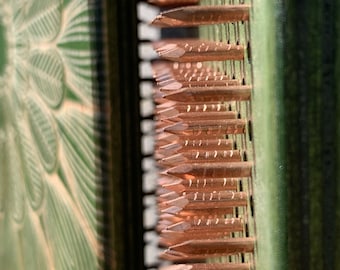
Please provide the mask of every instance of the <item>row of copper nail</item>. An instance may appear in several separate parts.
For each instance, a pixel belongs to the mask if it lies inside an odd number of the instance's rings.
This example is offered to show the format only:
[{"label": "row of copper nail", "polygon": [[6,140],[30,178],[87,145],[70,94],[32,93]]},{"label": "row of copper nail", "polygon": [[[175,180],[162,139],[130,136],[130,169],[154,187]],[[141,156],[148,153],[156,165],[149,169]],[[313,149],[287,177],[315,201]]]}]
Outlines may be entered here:
[{"label": "row of copper nail", "polygon": [[173,261],[177,261],[196,260],[205,259],[211,257],[219,257],[234,254],[252,252],[254,249],[254,238],[228,238],[230,239],[206,240],[189,240],[172,246],[165,251],[161,256],[165,259]]},{"label": "row of copper nail", "polygon": [[160,268],[160,270],[211,270],[247,270],[251,269],[251,265],[247,263],[213,263],[215,264],[209,263],[190,263],[188,264],[179,264],[167,266]]},{"label": "row of copper nail", "polygon": [[217,162],[221,161],[236,162],[242,160],[241,150],[221,150],[223,151],[214,150],[212,151],[188,151],[176,154],[169,156],[163,158],[158,161],[161,166],[166,167],[172,167],[182,163],[205,162]]},{"label": "row of copper nail", "polygon": [[231,74],[226,74],[215,71],[205,70],[188,70],[181,73],[160,73],[162,72],[155,73],[154,77],[157,83],[158,88],[163,91],[179,90],[186,87],[204,87],[227,86],[234,86],[243,84],[244,74],[243,65],[241,65],[243,74],[241,78],[235,78],[235,64],[231,64]]},{"label": "row of copper nail", "polygon": [[218,112],[231,111],[231,107],[230,104],[223,103],[219,102],[201,103],[178,103],[171,101],[160,104],[156,108],[156,115],[159,114],[165,113],[170,111],[173,112],[179,113],[200,112]]},{"label": "row of copper nail", "polygon": [[174,191],[179,194],[185,192],[190,192],[201,191],[203,190],[207,192],[210,191],[230,190],[235,191],[237,190],[239,185],[240,179],[236,178],[200,178],[190,179],[174,178],[164,177],[159,180],[159,184],[164,188],[170,191]]},{"label": "row of copper nail", "polygon": [[223,140],[227,137],[226,136],[225,134],[221,134],[215,135],[217,134],[211,134],[206,136],[202,133],[201,136],[196,136],[194,135],[192,136],[180,134],[173,134],[166,132],[165,133],[163,129],[163,132],[160,133],[155,135],[155,141],[156,153],[157,153],[159,148],[166,145],[173,143],[179,142],[183,142],[187,140],[193,141],[202,140],[206,141],[215,140]]},{"label": "row of copper nail", "polygon": [[238,60],[244,60],[244,48],[242,45],[234,44],[230,44],[223,42],[217,42],[204,40],[190,39],[176,39],[174,40],[166,40],[158,41],[153,43],[154,48],[161,58],[181,62],[213,61]]},{"label": "row of copper nail", "polygon": [[191,120],[183,121],[172,123],[166,123],[166,125],[160,128],[164,131],[169,133],[182,135],[189,136],[194,136],[198,137],[202,136],[236,134],[244,134],[247,121],[243,119],[231,119],[211,121],[212,120],[198,120],[194,119],[196,120]]},{"label": "row of copper nail", "polygon": [[241,162],[222,162],[200,163],[187,163],[179,164],[168,169],[161,174],[167,175],[171,175],[185,179],[192,179],[205,177],[216,178],[224,178],[222,177],[231,178],[244,178],[251,177],[252,171],[252,162],[248,161],[248,162],[243,161]]},{"label": "row of copper nail", "polygon": [[194,119],[206,120],[219,119],[221,120],[226,119],[235,119],[238,117],[238,113],[235,111],[216,111],[218,112],[213,111],[193,112],[180,112],[177,110],[173,108],[168,108],[170,109],[160,111],[156,115],[156,119],[163,120],[167,120],[176,119],[179,121]]},{"label": "row of copper nail", "polygon": [[[232,111],[230,104],[222,103],[224,98],[230,101],[234,99],[249,99],[251,86],[246,86],[247,97],[243,98],[239,93],[230,97],[218,98],[214,102],[212,97],[218,88],[188,87],[183,91],[197,91],[191,95],[195,98],[194,103],[180,98],[176,101],[169,99],[167,93],[160,98],[166,101],[157,106],[155,118],[157,120],[156,129],[158,133],[155,155],[160,167],[167,170],[162,172],[159,181],[160,189],[158,190],[160,219],[157,227],[160,233],[160,245],[170,248],[162,254],[162,258],[178,261],[196,259],[203,259],[203,257],[220,256],[231,253],[202,254],[198,255],[174,251],[173,247],[187,241],[220,239],[229,238],[236,232],[242,233],[244,229],[244,223],[234,218],[238,222],[217,228],[219,223],[214,226],[202,225],[186,230],[174,231],[170,228],[179,228],[179,224],[184,221],[199,224],[226,219],[226,215],[234,216],[236,207],[246,207],[248,198],[246,192],[238,192],[238,186],[240,179],[251,176],[252,163],[242,161],[242,152],[234,147],[233,139],[226,139],[227,134],[244,134],[246,123],[245,119],[238,119],[239,115],[236,111]],[[173,90],[174,86],[166,88],[166,80],[170,81],[176,79],[185,85],[185,79],[192,80],[196,73],[186,69],[185,75],[171,73],[168,77],[164,74],[155,77],[160,87],[165,87],[159,91],[172,94],[177,90]],[[197,92],[207,90],[205,97]],[[204,102],[198,102],[201,98]]]},{"label": "row of copper nail", "polygon": [[155,79],[157,82],[164,79],[169,78],[178,79],[176,80],[183,81],[190,80],[190,77],[199,77],[203,78],[208,76],[214,79],[229,79],[229,77],[223,73],[216,71],[200,62],[187,63],[172,63],[168,61],[155,61],[152,65],[153,70]]},{"label": "row of copper nail", "polygon": [[162,7],[175,6],[176,6],[195,5],[199,3],[199,0],[148,0],[149,3]]},{"label": "row of copper nail", "polygon": [[182,221],[171,225],[166,227],[162,231],[162,235],[160,244],[166,247],[168,247],[193,239],[201,240],[206,239],[230,238],[233,232],[242,232],[244,224],[242,219],[238,218],[199,218],[188,221]]},{"label": "row of copper nail", "polygon": [[249,12],[250,6],[245,4],[241,5],[233,5],[211,6],[193,6],[181,7],[164,11],[153,20],[152,25],[160,27],[177,27],[207,25],[225,23],[229,23],[241,21],[249,21]]},{"label": "row of copper nail", "polygon": [[250,99],[251,93],[251,86],[243,85],[233,85],[221,86],[217,85],[217,86],[191,87],[185,87],[170,91],[167,91],[161,88],[160,91],[162,95],[166,100],[170,100],[180,102],[193,102],[191,103],[200,102],[217,102],[240,101],[246,101]]},{"label": "row of copper nail", "polygon": [[[254,238],[245,237],[245,226],[247,217],[239,212],[244,213],[248,203],[248,193],[242,190],[241,185],[242,179],[251,178],[253,164],[245,159],[246,153],[236,145],[236,139],[246,133],[248,121],[240,114],[236,103],[241,102],[249,102],[253,86],[244,84],[243,78],[235,78],[235,72],[227,74],[208,65],[207,61],[229,61],[233,67],[245,59],[245,47],[238,43],[221,42],[193,39],[169,39],[152,43],[154,48],[162,60],[153,62],[152,66],[155,80],[154,99],[157,105],[155,111],[155,157],[161,170],[158,181],[157,200],[159,215],[157,230],[160,234],[160,245],[166,248],[160,257],[176,262],[203,261],[207,258],[252,252],[254,248]],[[231,23],[249,20],[249,5],[241,4],[239,5],[207,6],[185,6],[162,12],[151,24],[162,27],[176,27],[223,23]],[[196,269],[200,270],[219,269],[249,269],[249,263],[223,263],[217,264],[195,263],[191,264],[169,266],[163,270]],[[153,4],[166,5],[187,4],[191,0],[152,0]]]},{"label": "row of copper nail", "polygon": [[156,150],[156,154],[160,159],[166,156],[170,156],[174,154],[177,154],[188,151],[202,150],[203,151],[211,151],[215,150],[224,151],[232,150],[234,146],[233,140],[229,139],[205,139],[199,138],[201,139],[193,139],[175,140],[168,144],[163,145],[159,145],[158,149]]}]

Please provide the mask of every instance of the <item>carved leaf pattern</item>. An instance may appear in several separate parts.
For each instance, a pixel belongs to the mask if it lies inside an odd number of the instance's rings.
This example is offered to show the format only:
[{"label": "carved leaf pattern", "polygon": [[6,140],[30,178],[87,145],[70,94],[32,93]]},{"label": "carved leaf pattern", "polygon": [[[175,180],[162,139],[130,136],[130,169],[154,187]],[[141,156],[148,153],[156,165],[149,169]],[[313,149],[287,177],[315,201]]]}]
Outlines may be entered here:
[{"label": "carved leaf pattern", "polygon": [[20,243],[20,236],[17,232],[16,227],[12,226],[11,222],[0,222],[0,235],[1,243],[0,247],[1,261],[1,268],[11,270],[24,269],[22,263],[21,259],[22,257],[20,253],[21,252]]},{"label": "carved leaf pattern", "polygon": [[45,42],[52,41],[56,37],[59,32],[60,27],[61,23],[61,18],[62,4],[61,0],[38,0],[34,1],[24,1],[26,2],[24,7],[27,11],[25,17],[23,27],[27,30],[29,39],[33,42]]},{"label": "carved leaf pattern", "polygon": [[26,191],[31,207],[35,210],[39,209],[42,204],[44,196],[44,182],[42,170],[40,163],[38,162],[39,158],[36,148],[37,143],[35,143],[30,135],[30,131],[27,124],[21,120],[18,131],[20,135],[20,143],[22,154],[21,153],[22,164],[22,168],[24,176],[26,187]]},{"label": "carved leaf pattern", "polygon": [[27,98],[26,105],[28,112],[28,120],[35,144],[39,152],[42,163],[46,170],[50,172],[55,168],[57,160],[57,137],[56,132],[52,124],[52,119],[47,112],[43,110],[44,107],[38,103],[32,98]]},{"label": "carved leaf pattern", "polygon": [[0,74],[0,105],[6,104],[0,111],[0,269],[33,269],[61,269],[98,269],[101,258],[101,244],[98,239],[99,222],[97,218],[98,197],[97,167],[98,169],[97,143],[93,119],[95,114],[93,94],[93,56],[91,51],[90,10],[88,1],[76,0],[0,0],[0,15],[0,21],[6,30],[4,34],[8,42],[8,55],[10,55],[4,74]]},{"label": "carved leaf pattern", "polygon": [[27,216],[26,221],[22,229],[22,235],[24,236],[21,240],[23,263],[26,266],[30,266],[34,269],[41,270],[50,269],[54,269],[53,264],[53,258],[50,253],[50,249],[47,244],[44,234],[43,230],[39,223],[40,222],[38,216],[34,214],[34,212],[30,211]]},{"label": "carved leaf pattern", "polygon": [[57,182],[50,181],[48,184],[48,189],[46,209],[49,210],[44,212],[43,217],[46,227],[46,236],[51,248],[55,262],[55,269],[97,269],[98,263],[96,259],[97,247],[93,236],[88,228],[84,227],[83,223],[79,221],[79,214],[76,208],[72,205],[72,201],[63,187]]},{"label": "carved leaf pattern", "polygon": [[26,203],[24,195],[24,186],[23,179],[22,170],[20,170],[20,159],[17,147],[17,144],[12,140],[16,137],[13,136],[8,142],[10,151],[8,153],[8,176],[9,194],[9,198],[7,202],[7,210],[10,211],[11,215],[13,219],[16,223],[21,225],[24,221]]},{"label": "carved leaf pattern", "polygon": [[57,44],[64,61],[67,74],[68,74],[68,82],[70,87],[75,94],[84,100],[84,102],[89,102],[92,98],[92,79],[93,75],[91,45],[91,40],[88,19],[89,13],[87,1],[75,0],[70,3],[69,8],[66,12],[67,13],[66,20],[67,20],[66,24],[67,26],[61,34],[60,39]]},{"label": "carved leaf pattern", "polygon": [[[87,218],[87,219],[94,230],[96,223],[96,191],[97,193],[96,184],[96,173],[95,153],[96,153],[93,130],[93,120],[91,116],[74,109],[68,110],[58,118],[58,121],[61,133],[61,141],[65,156],[61,156],[61,159],[66,160],[74,175],[76,190],[76,195],[79,199],[79,203],[82,211]],[[78,140],[80,135],[83,140]]]},{"label": "carved leaf pattern", "polygon": [[45,52],[35,51],[30,58],[30,69],[29,67],[31,78],[32,78],[33,88],[38,90],[46,103],[53,107],[56,107],[61,104],[64,95],[63,82],[63,65],[61,60],[57,52],[52,50]]},{"label": "carved leaf pattern", "polygon": [[4,131],[0,129],[0,154],[1,152],[0,156],[0,180],[2,185],[4,185],[0,189],[0,224],[3,217],[5,208],[5,196],[8,186],[8,179],[7,175],[8,175],[7,169],[8,171],[7,160],[8,160],[7,155],[8,152],[5,141],[6,136]]}]

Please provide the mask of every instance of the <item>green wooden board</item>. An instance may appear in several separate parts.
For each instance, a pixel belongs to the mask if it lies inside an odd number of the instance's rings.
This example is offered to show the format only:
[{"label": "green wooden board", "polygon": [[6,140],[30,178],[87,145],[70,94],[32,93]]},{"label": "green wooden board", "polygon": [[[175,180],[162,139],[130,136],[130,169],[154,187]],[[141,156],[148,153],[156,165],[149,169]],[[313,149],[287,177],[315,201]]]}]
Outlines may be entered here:
[{"label": "green wooden board", "polygon": [[253,123],[255,147],[255,166],[256,174],[254,182],[255,217],[257,242],[256,257],[256,268],[265,270],[274,269],[287,269],[287,254],[286,243],[287,239],[286,218],[286,183],[284,178],[285,170],[285,149],[284,138],[286,130],[282,124],[284,117],[284,105],[282,100],[283,92],[283,68],[282,51],[283,47],[282,26],[282,4],[278,1],[255,1],[253,2],[251,26],[252,40],[253,82],[254,86],[253,97]]},{"label": "green wooden board", "polygon": [[91,10],[87,1],[77,0],[0,0],[0,7],[0,242],[0,268],[8,270],[31,269],[96,269],[99,265],[101,255],[101,246],[98,240],[98,201],[97,197],[99,189],[98,172],[98,146],[94,118],[97,109],[94,97],[94,77],[91,44],[90,18]]}]

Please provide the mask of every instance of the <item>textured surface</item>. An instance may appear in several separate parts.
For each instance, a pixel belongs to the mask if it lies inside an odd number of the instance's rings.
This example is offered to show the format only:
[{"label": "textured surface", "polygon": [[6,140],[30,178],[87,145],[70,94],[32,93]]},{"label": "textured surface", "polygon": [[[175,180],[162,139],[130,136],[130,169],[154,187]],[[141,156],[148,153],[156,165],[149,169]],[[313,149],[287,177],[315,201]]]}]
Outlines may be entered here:
[{"label": "textured surface", "polygon": [[256,177],[254,181],[255,214],[257,245],[257,269],[265,270],[274,269],[296,269],[287,267],[286,242],[286,208],[285,201],[286,191],[284,175],[285,171],[285,165],[284,161],[285,147],[284,143],[285,130],[282,124],[284,117],[284,105],[282,101],[283,89],[283,73],[282,50],[283,46],[282,27],[282,7],[279,1],[261,1],[253,0],[252,30],[252,47],[254,87],[253,104],[253,123],[255,147]]},{"label": "textured surface", "polygon": [[2,269],[97,269],[100,246],[98,242],[97,202],[98,183],[97,160],[97,146],[93,120],[96,109],[93,97],[93,82],[92,55],[89,23],[90,13],[88,2],[79,0],[25,0],[10,1],[0,0],[0,176],[0,264]]},{"label": "textured surface", "polygon": [[[252,147],[251,136],[248,136],[248,123],[251,119],[249,102],[251,87],[250,66],[246,49],[249,41],[249,25],[248,21],[232,23],[225,17],[227,23],[210,25],[205,25],[205,15],[199,13],[191,14],[195,21],[190,20],[191,25],[204,21],[198,30],[203,41],[184,40],[177,43],[176,48],[169,43],[156,51],[164,58],[178,53],[177,47],[182,47],[196,56],[192,59],[188,59],[185,55],[177,55],[180,64],[175,63],[169,72],[161,65],[154,64],[155,77],[161,94],[156,96],[157,109],[156,120],[156,147],[155,151],[160,167],[165,170],[161,175],[159,183],[164,189],[164,193],[158,197],[161,212],[171,215],[160,215],[159,223],[161,242],[166,248],[161,257],[169,260],[187,262],[186,268],[191,268],[190,260],[202,258],[207,258],[211,264],[211,270],[216,265],[227,262],[237,264],[242,263],[253,264],[253,245],[248,249],[241,251],[232,249],[228,242],[223,242],[223,252],[218,250],[219,241],[220,237],[226,237],[241,243],[241,240],[249,240],[253,234],[252,217],[252,211],[246,202],[251,201],[252,165]],[[211,216],[218,219],[227,218],[240,218],[244,221],[242,225],[242,230],[230,232],[224,231],[224,235],[218,234],[215,228],[208,231],[200,227],[195,235],[190,235],[189,230],[183,228],[182,232],[185,238],[178,238],[174,234],[168,239],[166,230],[162,225],[172,226],[174,221],[189,219],[190,214],[198,219],[202,217],[210,221]],[[210,195],[206,184],[197,188],[196,193],[190,193],[190,188],[183,191],[167,192],[168,185],[163,185],[163,180],[167,183],[173,183],[177,180],[193,182],[208,181],[217,181],[224,177],[237,179],[236,191],[242,191],[242,201],[228,203],[229,209],[226,208],[227,204],[227,194],[233,194],[231,198],[236,199],[241,193],[230,192],[225,186],[220,187],[221,191],[215,187],[214,191]],[[207,148],[215,148],[210,143],[215,137],[233,139],[233,149],[241,152],[243,157],[232,156],[239,162],[230,162],[229,158],[219,156],[217,150],[211,159]],[[212,101],[223,106],[227,105],[227,111],[236,113],[240,119],[227,120],[209,116],[208,107]],[[166,151],[162,152],[164,144],[168,143],[172,140],[179,142],[191,142],[196,147],[193,151],[184,149],[180,154],[174,149],[175,157],[174,163],[168,162],[171,154]],[[169,108],[174,109],[174,100],[180,104],[187,104],[186,114],[193,112],[202,101],[206,102],[202,111],[196,109],[197,115],[178,115],[172,118],[167,115]],[[209,13],[213,10],[218,10],[220,6],[205,6],[208,5],[224,5],[227,10],[230,4],[238,4],[242,1],[201,1],[198,9]],[[222,81],[209,80],[204,84],[192,86],[192,81],[199,77],[207,78],[210,73],[217,77],[222,76],[230,77],[230,81],[224,81],[224,91],[216,85]],[[231,55],[227,58],[223,56],[233,44],[240,48],[238,57]],[[179,17],[188,11],[186,7],[175,11]],[[178,161],[184,152],[192,157],[184,161]],[[218,57],[214,58],[205,53],[219,51]],[[182,63],[180,57],[189,62],[201,60],[205,63]],[[248,91],[245,96],[239,91],[245,87]],[[188,243],[195,245],[194,249],[187,248]],[[200,142],[204,140],[209,140],[208,146]],[[161,14],[172,14],[174,11],[166,11]],[[205,160],[199,158],[203,152]],[[175,135],[169,140],[168,134]],[[242,5],[234,6],[241,10]],[[177,86],[171,81],[180,82]],[[168,175],[177,176],[176,180]],[[209,244],[209,249],[202,248]],[[226,90],[234,90],[228,94]],[[197,238],[204,241],[196,242]],[[247,11],[245,18],[249,17]],[[184,268],[178,264],[178,268]],[[182,242],[187,239],[187,243]],[[223,50],[222,54],[219,49]]]},{"label": "textured surface", "polygon": [[339,269],[340,265],[339,255],[340,249],[340,212],[339,204],[340,200],[339,161],[339,117],[340,107],[339,96],[340,86],[339,73],[340,63],[339,30],[340,25],[339,0],[314,1],[286,1],[285,8],[287,22],[284,27],[285,39],[285,93],[284,97],[285,107],[290,109],[286,112],[285,126],[290,135],[286,137],[287,145],[287,172],[286,176],[288,187],[288,231],[289,269]]}]

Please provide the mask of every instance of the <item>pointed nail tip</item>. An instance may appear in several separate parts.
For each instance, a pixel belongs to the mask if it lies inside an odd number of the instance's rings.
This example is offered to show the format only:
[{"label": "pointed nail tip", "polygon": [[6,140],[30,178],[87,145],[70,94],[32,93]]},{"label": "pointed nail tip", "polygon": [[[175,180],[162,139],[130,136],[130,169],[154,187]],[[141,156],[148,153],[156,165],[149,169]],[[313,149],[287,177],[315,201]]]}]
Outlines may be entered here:
[{"label": "pointed nail tip", "polygon": [[175,82],[170,83],[164,86],[160,87],[160,91],[162,92],[166,92],[171,91],[178,90],[182,88],[183,88],[183,84],[179,82],[175,81]]},{"label": "pointed nail tip", "polygon": [[187,173],[191,171],[192,167],[190,164],[182,164],[178,165],[167,170],[167,174],[174,175],[182,174]]},{"label": "pointed nail tip", "polygon": [[173,265],[162,267],[161,266],[160,270],[189,270],[193,269],[193,266],[192,265],[184,264],[176,264],[178,265]]},{"label": "pointed nail tip", "polygon": [[165,128],[164,131],[169,132],[174,132],[183,131],[187,129],[187,124],[185,124],[181,122],[177,122],[177,123],[171,125]]},{"label": "pointed nail tip", "polygon": [[162,28],[167,28],[172,26],[172,25],[166,22],[164,17],[162,15],[158,15],[150,24],[152,26]]}]

